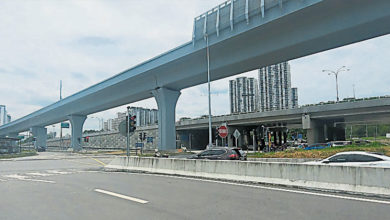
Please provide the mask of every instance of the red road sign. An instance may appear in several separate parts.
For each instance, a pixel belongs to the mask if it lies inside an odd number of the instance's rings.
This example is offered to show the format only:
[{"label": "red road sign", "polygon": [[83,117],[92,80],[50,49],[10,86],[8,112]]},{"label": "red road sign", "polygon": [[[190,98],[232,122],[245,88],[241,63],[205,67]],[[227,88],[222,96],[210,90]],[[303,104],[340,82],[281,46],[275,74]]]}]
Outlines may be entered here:
[{"label": "red road sign", "polygon": [[228,130],[226,126],[223,125],[218,128],[218,133],[221,138],[223,138],[227,137],[228,133]]}]

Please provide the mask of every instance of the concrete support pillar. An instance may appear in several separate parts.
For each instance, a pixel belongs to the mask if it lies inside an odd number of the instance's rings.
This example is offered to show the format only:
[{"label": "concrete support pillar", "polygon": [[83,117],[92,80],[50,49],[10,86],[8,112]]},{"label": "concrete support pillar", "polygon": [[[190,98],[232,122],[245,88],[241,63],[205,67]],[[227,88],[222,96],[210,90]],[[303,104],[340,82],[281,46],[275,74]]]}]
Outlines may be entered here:
[{"label": "concrete support pillar", "polygon": [[33,135],[36,139],[34,143],[34,148],[42,147],[46,148],[47,134],[47,129],[44,127],[35,126],[30,129]]},{"label": "concrete support pillar", "polygon": [[283,144],[282,139],[282,131],[279,131],[278,134],[279,141],[278,145],[281,146]]},{"label": "concrete support pillar", "polygon": [[176,149],[176,139],[175,118],[175,114],[176,104],[178,99],[180,95],[180,91],[176,91],[165,88],[159,88],[152,92],[156,100],[158,107],[158,127],[159,135],[158,148],[161,150],[171,150]]},{"label": "concrete support pillar", "polygon": [[287,132],[283,132],[283,143],[286,144],[287,142],[288,133]]},{"label": "concrete support pillar", "polygon": [[275,130],[273,133],[274,143],[274,145],[277,146],[277,133]]},{"label": "concrete support pillar", "polygon": [[235,142],[235,138],[234,138],[233,134],[236,128],[232,127],[233,126],[228,126],[228,134],[227,139],[228,143],[228,147],[233,147]]},{"label": "concrete support pillar", "polygon": [[82,148],[82,133],[83,125],[87,117],[83,115],[69,115],[68,118],[71,124],[71,147],[72,147],[74,151],[80,151]]},{"label": "concrete support pillar", "polygon": [[310,123],[310,129],[307,129],[307,142],[308,144],[321,143],[325,142],[324,129],[324,122],[316,120],[311,120]]}]

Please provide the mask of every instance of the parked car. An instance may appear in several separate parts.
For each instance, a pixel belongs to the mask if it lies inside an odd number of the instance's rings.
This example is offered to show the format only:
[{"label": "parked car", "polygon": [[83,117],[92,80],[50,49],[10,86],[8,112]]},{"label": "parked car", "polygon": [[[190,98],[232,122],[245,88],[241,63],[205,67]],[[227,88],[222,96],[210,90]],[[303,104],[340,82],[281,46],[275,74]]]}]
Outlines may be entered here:
[{"label": "parked car", "polygon": [[35,151],[42,152],[46,151],[46,147],[42,146],[39,146],[35,149],[37,150]]},{"label": "parked car", "polygon": [[191,156],[187,158],[190,159],[201,159],[220,160],[247,160],[247,157],[246,153],[239,148],[218,147],[213,147],[215,148],[208,149],[197,154]]},{"label": "parked car", "polygon": [[322,164],[335,165],[358,166],[373,166],[386,167],[390,167],[390,157],[376,153],[365,152],[359,151],[351,151],[347,152],[344,152],[338,153],[332,156],[320,161],[314,161],[304,163],[306,164]]}]

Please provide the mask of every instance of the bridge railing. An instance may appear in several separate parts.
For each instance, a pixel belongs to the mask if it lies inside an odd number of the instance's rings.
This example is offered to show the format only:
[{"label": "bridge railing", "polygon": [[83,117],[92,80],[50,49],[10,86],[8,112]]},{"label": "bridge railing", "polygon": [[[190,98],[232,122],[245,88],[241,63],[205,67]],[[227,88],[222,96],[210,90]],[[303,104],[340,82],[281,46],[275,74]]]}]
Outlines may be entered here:
[{"label": "bridge railing", "polygon": [[219,36],[220,32],[221,32],[227,29],[234,30],[234,26],[238,23],[245,22],[249,24],[250,20],[256,17],[259,19],[263,19],[267,10],[276,6],[282,7],[284,2],[290,0],[229,0],[198,16],[194,20],[193,33],[193,43],[199,40],[204,39],[205,35],[215,35]]}]

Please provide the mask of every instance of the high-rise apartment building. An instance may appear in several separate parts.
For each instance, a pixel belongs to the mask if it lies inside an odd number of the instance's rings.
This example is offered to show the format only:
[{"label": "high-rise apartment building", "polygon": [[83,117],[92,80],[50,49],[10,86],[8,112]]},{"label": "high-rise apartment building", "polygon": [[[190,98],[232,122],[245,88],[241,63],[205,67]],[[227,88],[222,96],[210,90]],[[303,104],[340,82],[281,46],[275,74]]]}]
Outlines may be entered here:
[{"label": "high-rise apartment building", "polygon": [[11,122],[11,117],[8,113],[7,115],[6,106],[4,105],[0,105],[0,126],[8,123]]},{"label": "high-rise apartment building", "polygon": [[239,77],[235,80],[229,80],[229,85],[230,109],[231,113],[237,113],[252,112],[257,111],[258,87],[257,80],[253,78]]},{"label": "high-rise apartment building", "polygon": [[288,62],[284,62],[282,63],[276,64],[259,69],[259,100],[258,107],[261,112],[268,111],[287,109],[294,108],[298,107],[298,97],[297,88],[291,88],[291,77],[290,66]]},{"label": "high-rise apartment building", "polygon": [[298,108],[298,89],[296,88],[292,88],[291,91],[292,95],[291,93],[292,101],[292,108]]}]

